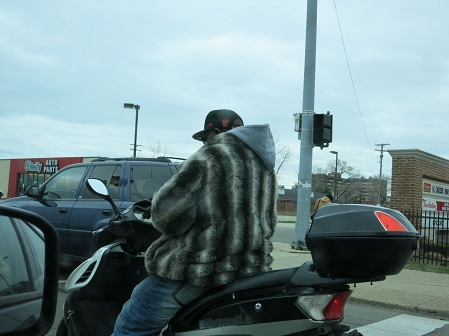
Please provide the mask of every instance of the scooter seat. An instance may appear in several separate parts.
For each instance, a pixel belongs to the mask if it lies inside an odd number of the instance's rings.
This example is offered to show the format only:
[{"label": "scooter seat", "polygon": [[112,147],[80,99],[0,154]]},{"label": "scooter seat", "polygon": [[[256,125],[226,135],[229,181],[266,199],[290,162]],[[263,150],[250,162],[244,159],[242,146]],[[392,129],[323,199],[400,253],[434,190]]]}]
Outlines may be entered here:
[{"label": "scooter seat", "polygon": [[385,276],[349,278],[351,277],[339,278],[333,278],[324,276],[315,272],[314,266],[312,261],[308,261],[297,267],[284,269],[250,275],[246,277],[240,278],[224,286],[215,287],[208,291],[192,302],[181,309],[170,322],[171,330],[181,330],[195,320],[195,318],[203,312],[208,311],[215,306],[230,303],[236,300],[244,300],[254,296],[263,297],[277,296],[286,291],[316,287],[328,287],[328,288],[344,286],[349,283],[354,283],[378,281],[384,280]]}]

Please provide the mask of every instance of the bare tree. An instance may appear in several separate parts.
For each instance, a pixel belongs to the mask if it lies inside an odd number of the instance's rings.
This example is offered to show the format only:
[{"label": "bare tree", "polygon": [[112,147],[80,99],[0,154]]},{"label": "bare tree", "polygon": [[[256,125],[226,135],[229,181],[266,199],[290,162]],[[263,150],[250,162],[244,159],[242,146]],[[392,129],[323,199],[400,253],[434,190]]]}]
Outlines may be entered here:
[{"label": "bare tree", "polygon": [[362,183],[363,176],[359,175],[355,175],[351,178],[345,179],[341,188],[338,193],[338,198],[340,203],[353,204],[361,204],[363,200],[363,181]]},{"label": "bare tree", "polygon": [[326,174],[329,172],[326,169],[315,165],[314,167],[313,165],[312,173],[315,174]]},{"label": "bare tree", "polygon": [[[358,174],[358,170],[357,172],[354,167],[348,165],[346,161],[338,160],[337,163],[337,175],[346,175],[345,178],[349,178],[355,174]],[[328,173],[334,173],[335,171],[335,161],[331,160],[330,160],[327,165],[325,171]]]},{"label": "bare tree", "polygon": [[280,142],[280,137],[278,136],[275,141],[276,155],[275,172],[277,176],[284,164],[286,164],[290,160],[292,156],[292,152],[290,147],[287,145]]},{"label": "bare tree", "polygon": [[162,141],[159,140],[155,141],[149,141],[149,145],[147,146],[148,150],[147,149],[143,150],[144,154],[145,155],[149,157],[156,158],[160,156],[167,156],[167,155],[170,150],[170,149],[165,141],[165,143],[161,143],[161,142]]},{"label": "bare tree", "polygon": [[349,166],[346,173],[346,178],[341,179],[341,174],[340,178],[342,182],[341,188],[337,188],[337,199],[340,200],[340,203],[346,203],[359,204],[363,202],[364,186],[363,182],[364,176],[360,172]]},{"label": "bare tree", "polygon": [[360,179],[361,175],[354,167],[348,165],[346,161],[338,160],[337,163],[337,169],[335,172],[335,161],[331,160],[327,164],[326,168],[314,167],[314,173],[316,176],[313,180],[313,191],[321,193],[334,193],[334,202],[346,202],[350,195],[357,195],[358,185],[355,180]]}]

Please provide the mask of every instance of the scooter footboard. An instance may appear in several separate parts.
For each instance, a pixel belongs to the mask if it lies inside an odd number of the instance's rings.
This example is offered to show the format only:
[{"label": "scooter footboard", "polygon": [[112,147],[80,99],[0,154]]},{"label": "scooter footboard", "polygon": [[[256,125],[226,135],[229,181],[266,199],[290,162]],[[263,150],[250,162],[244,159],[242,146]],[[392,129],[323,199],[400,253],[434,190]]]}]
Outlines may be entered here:
[{"label": "scooter footboard", "polygon": [[64,316],[68,317],[66,322],[69,331],[69,335],[82,335],[109,336],[112,334],[117,317],[121,311],[124,302],[103,302],[88,300],[67,300],[64,306]]}]

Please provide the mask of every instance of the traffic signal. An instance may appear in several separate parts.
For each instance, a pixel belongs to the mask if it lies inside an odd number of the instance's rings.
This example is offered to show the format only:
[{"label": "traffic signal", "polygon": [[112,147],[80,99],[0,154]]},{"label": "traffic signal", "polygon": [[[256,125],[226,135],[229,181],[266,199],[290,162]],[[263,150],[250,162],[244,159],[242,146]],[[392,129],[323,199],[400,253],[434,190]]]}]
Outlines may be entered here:
[{"label": "traffic signal", "polygon": [[328,147],[330,142],[332,142],[332,118],[333,116],[329,114],[314,114],[313,129],[313,144],[322,148],[324,147]]}]

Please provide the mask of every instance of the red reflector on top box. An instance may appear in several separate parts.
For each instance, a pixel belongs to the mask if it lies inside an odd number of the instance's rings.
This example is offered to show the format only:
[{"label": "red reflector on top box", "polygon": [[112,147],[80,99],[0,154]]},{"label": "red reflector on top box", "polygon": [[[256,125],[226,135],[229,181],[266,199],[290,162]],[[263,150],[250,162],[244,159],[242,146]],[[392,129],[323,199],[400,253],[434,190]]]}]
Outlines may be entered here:
[{"label": "red reflector on top box", "polygon": [[375,211],[375,215],[379,220],[386,231],[398,231],[407,232],[407,230],[397,219],[390,215],[382,211]]}]

